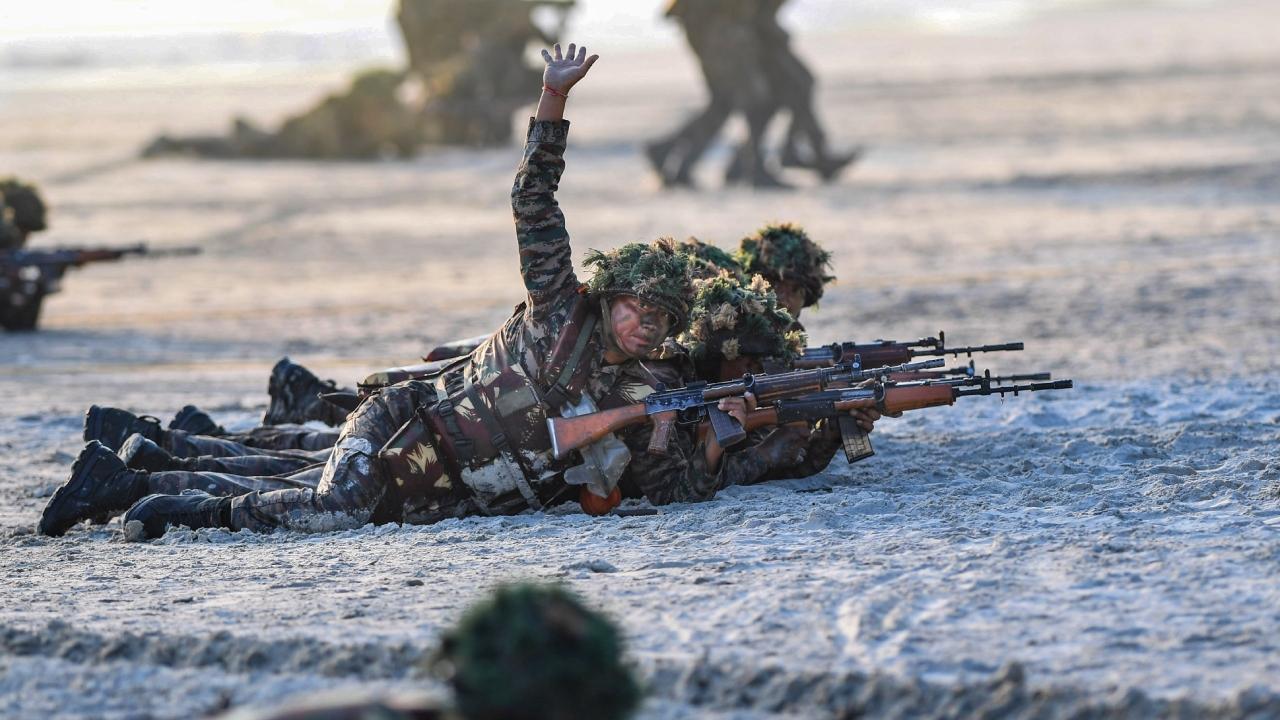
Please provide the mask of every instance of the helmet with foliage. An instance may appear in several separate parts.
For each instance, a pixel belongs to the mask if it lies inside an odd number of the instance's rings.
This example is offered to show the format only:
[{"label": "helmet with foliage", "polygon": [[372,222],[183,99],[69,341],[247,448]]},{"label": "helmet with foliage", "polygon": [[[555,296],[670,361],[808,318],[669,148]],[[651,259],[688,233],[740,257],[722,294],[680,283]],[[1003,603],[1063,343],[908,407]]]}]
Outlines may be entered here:
[{"label": "helmet with foliage", "polygon": [[445,634],[432,668],[450,682],[455,692],[457,708],[467,720],[496,720],[600,718],[610,720],[628,717],[640,701],[640,690],[628,667],[623,664],[623,645],[619,631],[606,617],[585,607],[575,596],[562,587],[523,584],[499,587],[490,598],[468,610],[457,626]]},{"label": "helmet with foliage", "polygon": [[677,245],[677,250],[690,257],[691,273],[695,279],[703,279],[717,276],[723,271],[727,271],[734,276],[741,279],[745,277],[742,267],[732,254],[714,245],[701,241],[694,237],[690,237]]},{"label": "helmet with foliage", "polygon": [[825,284],[834,280],[834,276],[827,275],[831,254],[812,241],[803,229],[790,223],[766,225],[751,236],[742,239],[737,258],[747,273],[760,274],[773,283],[785,282],[801,286],[805,293],[805,306],[814,305],[822,297]]},{"label": "helmet with foliage", "polygon": [[676,251],[671,239],[661,239],[650,243],[630,243],[609,252],[589,251],[584,264],[595,267],[595,272],[588,284],[588,289],[593,296],[607,299],[619,295],[631,295],[662,308],[673,316],[671,335],[680,332],[687,325],[693,295],[688,257]]},{"label": "helmet with foliage", "polygon": [[804,348],[806,338],[804,332],[794,329],[794,320],[787,310],[779,306],[775,293],[763,277],[756,274],[748,285],[726,272],[716,277],[695,281],[695,299],[689,328],[679,339],[701,373],[711,369],[711,364],[744,356],[772,359],[788,363],[796,358]]},{"label": "helmet with foliage", "polygon": [[18,228],[27,232],[37,232],[47,229],[45,205],[34,185],[24,183],[13,177],[0,179],[0,200],[12,213],[10,220]]}]

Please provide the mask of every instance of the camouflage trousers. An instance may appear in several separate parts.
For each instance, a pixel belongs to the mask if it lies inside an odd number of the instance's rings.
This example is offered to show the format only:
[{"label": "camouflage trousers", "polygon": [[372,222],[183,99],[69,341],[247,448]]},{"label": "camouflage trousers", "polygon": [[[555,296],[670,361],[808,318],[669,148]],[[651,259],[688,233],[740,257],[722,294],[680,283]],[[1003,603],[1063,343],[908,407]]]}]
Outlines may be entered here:
[{"label": "camouflage trousers", "polygon": [[748,137],[738,150],[743,169],[751,173],[763,172],[763,145],[765,131],[776,108],[762,68],[761,54],[749,24],[737,23],[707,27],[685,27],[687,39],[701,66],[709,95],[708,105],[658,144],[667,147],[677,159],[673,178],[680,182],[690,181],[695,166],[735,111],[743,113],[748,125]]},{"label": "camouflage trousers", "polygon": [[[417,408],[434,403],[438,395],[428,382],[411,381],[379,389],[348,416],[332,454],[324,468],[316,486],[250,492],[236,497],[231,508],[232,528],[267,532],[279,528],[308,532],[321,532],[360,527],[369,522],[400,522],[404,514],[393,509],[397,502],[389,496],[391,478],[386,477],[377,456],[380,450],[402,426],[412,419]],[[437,519],[454,516],[457,501],[449,491],[431,504],[441,513]]]},{"label": "camouflage trousers", "polygon": [[323,464],[313,464],[302,469],[278,475],[243,475],[232,472],[204,471],[168,471],[149,473],[148,478],[148,489],[150,493],[175,495],[187,490],[199,490],[223,497],[238,496],[253,492],[318,487],[324,468]]},{"label": "camouflage trousers", "polygon": [[314,453],[301,453],[297,455],[263,455],[253,454],[236,457],[198,457],[185,459],[182,463],[181,469],[186,471],[228,473],[235,475],[254,476],[273,476],[284,475],[313,466],[323,466],[328,458],[330,451],[318,451]]},{"label": "camouflage trousers", "polygon": [[191,434],[178,430],[165,431],[163,445],[167,451],[177,457],[240,457],[254,455],[289,457],[304,457],[316,462],[323,462],[337,440],[337,433],[330,431],[318,431],[300,426],[281,426],[277,427],[259,427],[249,432],[216,436]]}]

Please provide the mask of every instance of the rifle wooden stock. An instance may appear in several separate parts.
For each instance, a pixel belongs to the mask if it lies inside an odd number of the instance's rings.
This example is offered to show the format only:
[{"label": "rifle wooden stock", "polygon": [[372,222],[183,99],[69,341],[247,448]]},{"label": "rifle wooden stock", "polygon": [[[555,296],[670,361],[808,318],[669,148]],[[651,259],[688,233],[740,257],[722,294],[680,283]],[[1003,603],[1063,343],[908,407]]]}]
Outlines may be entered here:
[{"label": "rifle wooden stock", "polygon": [[647,448],[647,453],[655,455],[666,455],[671,436],[677,416],[675,411],[658,412],[652,416],[653,427],[650,442]]},{"label": "rifle wooden stock", "polygon": [[955,400],[954,388],[946,385],[934,386],[898,387],[891,387],[887,388],[879,409],[884,413],[893,414],[906,411],[954,404]]},{"label": "rifle wooden stock", "polygon": [[752,431],[762,427],[772,426],[778,424],[778,415],[776,406],[769,406],[767,407],[759,408],[749,413],[743,426],[746,431]]},{"label": "rifle wooden stock", "polygon": [[[563,459],[570,452],[600,440],[609,434],[646,420],[648,417],[644,403],[638,403],[576,417],[548,419],[548,423],[556,458]],[[651,447],[661,434],[668,439],[676,415],[675,411],[654,414],[655,429]]]},{"label": "rifle wooden stock", "polygon": [[95,262],[113,261],[121,259],[127,255],[134,254],[141,254],[145,251],[142,245],[117,249],[107,248],[84,249],[77,252],[73,263],[77,266]]},{"label": "rifle wooden stock", "polygon": [[[860,408],[875,408],[886,414],[894,414],[906,411],[954,404],[955,400],[953,387],[945,385],[935,386],[895,387],[886,387],[883,400],[878,401],[873,397],[851,399],[832,403],[830,407],[839,413]],[[755,410],[748,414],[744,427],[748,431],[778,424],[778,410],[776,406],[768,406]],[[813,420],[821,419],[816,416]]]}]

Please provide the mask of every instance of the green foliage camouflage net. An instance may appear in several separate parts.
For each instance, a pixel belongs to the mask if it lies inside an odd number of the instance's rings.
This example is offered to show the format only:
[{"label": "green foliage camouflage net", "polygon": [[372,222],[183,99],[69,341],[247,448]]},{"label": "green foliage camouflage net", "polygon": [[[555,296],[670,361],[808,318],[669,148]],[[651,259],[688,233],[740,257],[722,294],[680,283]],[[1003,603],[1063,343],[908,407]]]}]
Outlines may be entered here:
[{"label": "green foliage camouflage net", "polygon": [[606,253],[595,250],[589,251],[584,261],[586,265],[595,267],[595,272],[587,286],[593,295],[606,298],[619,294],[632,295],[665,309],[676,318],[671,331],[674,335],[686,327],[693,298],[688,257],[676,251],[674,243],[667,239],[662,239],[649,244],[630,243]]},{"label": "green foliage camouflage net", "polygon": [[764,226],[753,235],[742,239],[737,258],[747,273],[762,275],[773,283],[782,282],[794,283],[804,288],[805,294],[805,307],[813,305],[822,297],[825,284],[834,280],[834,276],[827,275],[831,254],[812,241],[801,227],[788,223]]},{"label": "green foliage camouflage net", "polygon": [[573,594],[559,586],[517,585],[501,587],[487,600],[469,609],[456,627],[445,635],[433,669],[450,681],[455,691],[458,710],[469,720],[512,720],[598,718],[610,720],[628,717],[640,701],[640,688],[629,670],[622,662],[623,648],[620,633],[607,618],[586,608]]},{"label": "green foliage camouflage net", "polygon": [[699,368],[720,360],[733,360],[742,356],[769,358],[786,362],[794,360],[804,348],[807,336],[801,331],[793,329],[794,320],[787,310],[779,306],[776,296],[766,279],[756,274],[747,286],[726,271],[717,277],[695,281],[695,297],[689,329],[679,339]]},{"label": "green foliage camouflage net", "polygon": [[726,271],[741,280],[746,280],[742,267],[732,254],[716,246],[699,240],[691,236],[677,245],[677,251],[690,257],[691,273],[695,279],[704,279],[718,276],[722,271]]}]

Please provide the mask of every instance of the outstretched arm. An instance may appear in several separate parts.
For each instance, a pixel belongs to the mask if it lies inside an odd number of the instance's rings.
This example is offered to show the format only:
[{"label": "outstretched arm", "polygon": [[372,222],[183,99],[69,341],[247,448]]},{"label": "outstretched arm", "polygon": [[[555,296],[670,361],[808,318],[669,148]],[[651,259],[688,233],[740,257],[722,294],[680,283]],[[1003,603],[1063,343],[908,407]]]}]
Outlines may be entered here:
[{"label": "outstretched arm", "polygon": [[563,294],[576,289],[577,280],[572,267],[569,240],[563,215],[554,197],[564,166],[563,156],[569,123],[562,119],[568,92],[588,71],[597,56],[586,57],[585,50],[569,45],[570,57],[563,56],[557,44],[554,52],[542,51],[548,66],[544,72],[544,87],[535,118],[531,121],[522,161],[517,171],[512,191],[512,205],[520,256],[522,277],[529,295],[531,310],[536,313],[547,312]]}]

